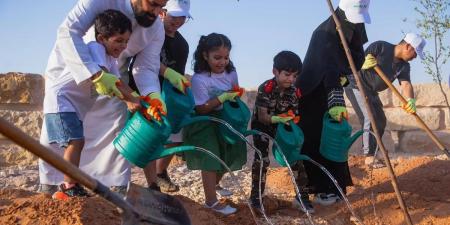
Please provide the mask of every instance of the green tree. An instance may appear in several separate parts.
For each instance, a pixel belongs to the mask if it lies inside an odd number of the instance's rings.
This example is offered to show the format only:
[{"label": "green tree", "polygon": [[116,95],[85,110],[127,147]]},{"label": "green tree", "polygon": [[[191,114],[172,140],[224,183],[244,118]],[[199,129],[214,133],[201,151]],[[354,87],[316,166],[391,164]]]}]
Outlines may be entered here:
[{"label": "green tree", "polygon": [[432,76],[433,80],[438,84],[448,106],[450,108],[449,103],[442,86],[443,80],[443,75],[448,75],[442,72],[443,65],[446,64],[450,56],[450,46],[446,40],[446,35],[450,28],[450,0],[411,0],[417,3],[417,5],[414,9],[419,14],[419,18],[415,22],[416,27],[420,30],[422,37],[428,40],[428,42],[424,52],[425,57],[422,63],[424,64],[426,73]]}]

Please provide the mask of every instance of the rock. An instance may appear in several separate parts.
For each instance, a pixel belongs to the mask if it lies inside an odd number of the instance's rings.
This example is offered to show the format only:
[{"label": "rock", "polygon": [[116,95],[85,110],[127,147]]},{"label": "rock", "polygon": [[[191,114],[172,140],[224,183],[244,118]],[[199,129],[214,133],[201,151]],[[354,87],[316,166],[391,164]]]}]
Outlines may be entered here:
[{"label": "rock", "polygon": [[27,134],[31,136],[36,139],[38,139],[40,135],[41,128],[43,120],[43,113],[40,111],[22,111],[4,110],[0,110],[0,117],[14,124],[13,125],[19,128]]},{"label": "rock", "polygon": [[8,176],[14,176],[18,174],[18,172],[16,170],[12,169],[8,169],[7,172]]},{"label": "rock", "polygon": [[33,155],[33,154],[14,144],[3,144],[5,145],[0,145],[0,164],[3,168],[3,166],[7,167],[11,166],[30,165],[37,164],[37,157]]},{"label": "rock", "polygon": [[[396,142],[396,140],[389,131],[385,131],[385,132],[382,138],[383,143],[387,151],[394,152],[398,150]],[[359,155],[363,153],[362,146],[362,136],[361,136],[354,142],[350,149],[350,154],[352,154]]]},{"label": "rock", "polygon": [[18,177],[14,179],[13,180],[14,185],[17,187],[25,188],[26,187],[30,186],[31,182],[31,179],[27,176],[22,176]]},{"label": "rock", "polygon": [[33,105],[42,109],[42,105],[44,92],[44,78],[40,75],[36,74],[16,73],[9,73],[5,74],[0,74],[0,87],[2,91],[0,93],[0,103],[10,103],[28,104]]},{"label": "rock", "polygon": [[[440,106],[438,107],[446,106],[446,104],[444,96],[441,91],[438,85],[433,83],[429,83],[431,84],[422,84],[414,85],[414,89],[415,97],[417,100],[416,105],[419,106],[424,107],[422,106],[431,107],[435,107]],[[448,100],[450,101],[450,91],[446,83],[443,83],[443,88]],[[393,96],[393,100],[394,106],[400,106],[401,104],[399,99],[395,96]]]},{"label": "rock", "polygon": [[[400,147],[403,151],[411,153],[420,153],[431,154],[442,153],[435,144],[435,143],[431,141],[430,137],[423,131],[410,131],[403,134],[400,138]],[[445,146],[450,146],[450,131],[446,130],[447,131],[435,131],[433,132],[436,136],[441,142]]]},{"label": "rock", "polygon": [[[419,130],[421,129],[415,118],[411,115],[407,114],[403,109],[399,108],[387,108],[389,109],[384,109],[386,117],[388,122],[386,128],[387,130],[398,131],[402,131]],[[427,126],[432,130],[438,130],[440,127],[440,121],[443,121],[443,117],[440,109],[434,108],[418,108],[417,110],[418,114]]]},{"label": "rock", "polygon": [[379,93],[379,96],[382,103],[384,107],[392,107],[393,105],[393,95],[391,90],[389,89],[387,89]]},{"label": "rock", "polygon": [[437,156],[436,156],[433,158],[440,160],[449,160],[449,159],[446,154],[442,154]]}]

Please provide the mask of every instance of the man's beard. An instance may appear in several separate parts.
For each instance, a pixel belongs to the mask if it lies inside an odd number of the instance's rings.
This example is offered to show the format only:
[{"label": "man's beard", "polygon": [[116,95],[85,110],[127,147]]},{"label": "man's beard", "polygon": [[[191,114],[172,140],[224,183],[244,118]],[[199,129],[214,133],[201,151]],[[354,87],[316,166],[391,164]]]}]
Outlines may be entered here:
[{"label": "man's beard", "polygon": [[138,1],[138,4],[132,6],[134,14],[136,20],[139,25],[145,27],[149,27],[153,25],[157,18],[157,16],[147,12],[144,12],[142,9],[142,1]]},{"label": "man's beard", "polygon": [[135,13],[135,18],[137,22],[140,26],[147,27],[148,27],[152,26],[154,22],[155,22],[157,18],[156,16],[149,13],[143,12],[139,12],[141,13]]}]

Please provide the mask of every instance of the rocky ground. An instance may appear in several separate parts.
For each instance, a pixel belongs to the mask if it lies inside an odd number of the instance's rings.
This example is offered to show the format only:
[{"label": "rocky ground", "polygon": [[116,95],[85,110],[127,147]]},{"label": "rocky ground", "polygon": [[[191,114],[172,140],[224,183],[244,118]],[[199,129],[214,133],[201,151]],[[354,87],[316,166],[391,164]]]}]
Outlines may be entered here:
[{"label": "rocky ground", "polygon": [[[0,224],[120,224],[120,216],[115,207],[98,197],[78,198],[68,201],[53,200],[48,196],[36,193],[38,175],[36,166],[12,166],[0,169]],[[392,160],[400,185],[401,190],[414,224],[450,224],[450,162],[445,160],[440,156],[408,156],[396,155]],[[202,207],[204,199],[199,171],[189,171],[183,163],[175,163],[168,169],[174,181],[181,186],[181,190],[173,194],[182,201],[191,218],[193,224],[237,224],[241,225],[254,224],[268,224],[260,215],[255,222],[245,202],[250,190],[250,172],[248,167],[235,173],[238,180],[234,181],[228,174],[222,182],[223,186],[233,190],[235,195],[227,201],[240,209],[235,215],[224,217]],[[350,161],[351,170],[355,186],[349,189],[348,198],[357,215],[366,224],[404,224],[403,215],[391,185],[387,169],[377,169],[371,174],[364,164],[363,156],[351,156]],[[294,196],[294,190],[287,172],[286,168],[272,168],[269,172],[267,194],[269,203],[267,208],[269,220],[274,224],[309,224],[306,215],[291,207],[290,203]],[[315,224],[355,224],[345,204],[342,202],[326,208],[315,204],[316,213],[312,217]],[[140,169],[134,167],[132,181],[143,186],[145,182],[144,175]]]}]

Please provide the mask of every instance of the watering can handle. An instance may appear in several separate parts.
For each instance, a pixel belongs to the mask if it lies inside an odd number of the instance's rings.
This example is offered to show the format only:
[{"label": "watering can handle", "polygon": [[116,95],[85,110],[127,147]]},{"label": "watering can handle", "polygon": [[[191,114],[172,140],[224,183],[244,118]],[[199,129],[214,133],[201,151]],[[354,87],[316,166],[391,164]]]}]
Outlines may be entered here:
[{"label": "watering can handle", "polygon": [[361,129],[359,130],[352,135],[349,139],[348,146],[347,148],[350,148],[355,141],[365,132],[363,131],[365,130]]},{"label": "watering can handle", "polygon": [[[289,122],[290,127],[291,126],[292,127],[297,126],[291,119]],[[293,129],[294,134],[297,136],[301,135],[300,134],[297,129]]]}]

